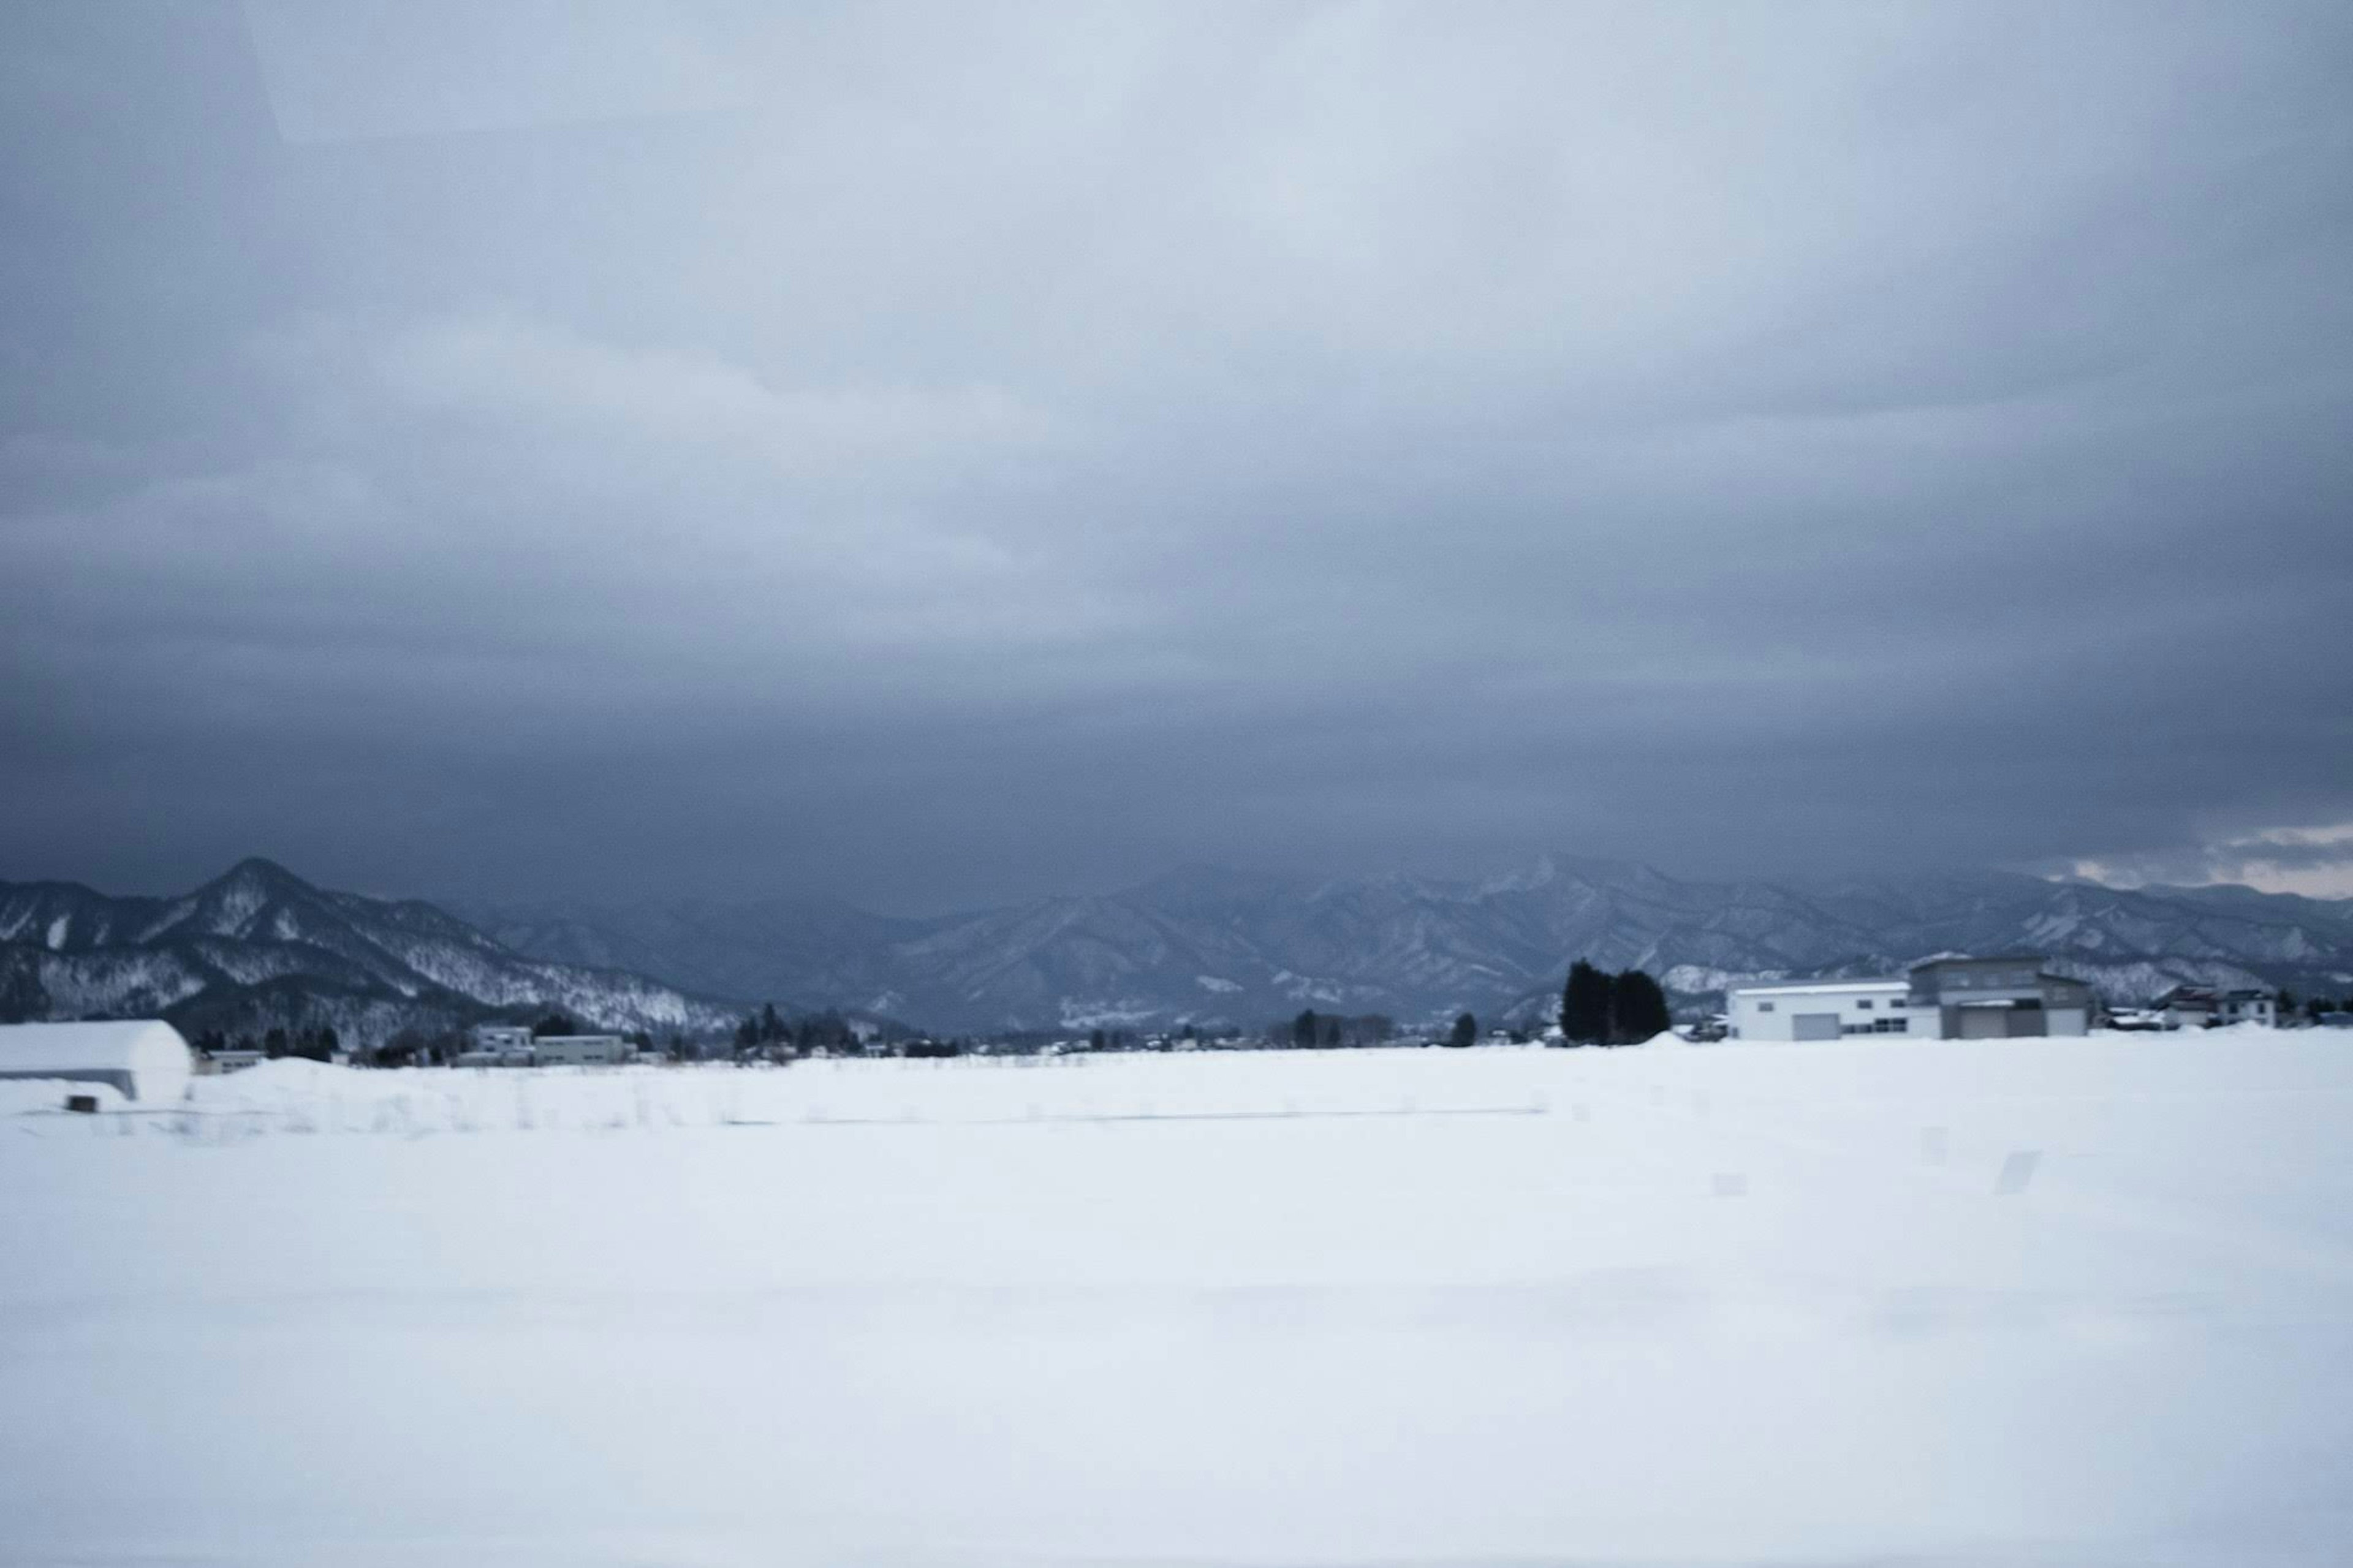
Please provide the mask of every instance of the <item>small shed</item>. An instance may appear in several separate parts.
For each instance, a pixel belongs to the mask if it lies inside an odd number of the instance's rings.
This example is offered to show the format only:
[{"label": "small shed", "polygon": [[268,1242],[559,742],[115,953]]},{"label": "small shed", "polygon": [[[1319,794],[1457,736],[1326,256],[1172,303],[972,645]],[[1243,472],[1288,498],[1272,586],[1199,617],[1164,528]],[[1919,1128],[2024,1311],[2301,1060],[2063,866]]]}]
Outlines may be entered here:
[{"label": "small shed", "polygon": [[145,1103],[177,1101],[185,1097],[193,1072],[194,1056],[185,1038],[169,1024],[153,1020],[70,1023],[42,1023],[0,1026],[0,1079],[37,1079],[105,1083],[116,1088],[127,1100]]}]

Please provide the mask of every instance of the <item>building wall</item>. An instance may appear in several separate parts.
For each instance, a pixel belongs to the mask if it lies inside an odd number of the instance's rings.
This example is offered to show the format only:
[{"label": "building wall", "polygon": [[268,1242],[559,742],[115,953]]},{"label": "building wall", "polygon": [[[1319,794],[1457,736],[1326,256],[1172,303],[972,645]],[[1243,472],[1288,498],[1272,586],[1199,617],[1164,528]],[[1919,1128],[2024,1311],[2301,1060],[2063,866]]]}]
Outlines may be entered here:
[{"label": "building wall", "polygon": [[628,1061],[633,1049],[626,1039],[616,1036],[552,1036],[539,1037],[533,1044],[533,1052],[538,1065],[608,1065]]},{"label": "building wall", "polygon": [[140,1098],[137,1076],[131,1068],[84,1068],[31,1069],[0,1068],[0,1079],[32,1079],[100,1084],[113,1089],[127,1100],[136,1100]]},{"label": "building wall", "polygon": [[1778,1041],[1884,1034],[1909,1036],[1935,1031],[1915,1021],[1905,1003],[1905,986],[1900,982],[1857,982],[1850,985],[1811,985],[1797,988],[1757,987],[1735,989],[1727,994],[1727,1026],[1732,1038]]},{"label": "building wall", "polygon": [[2081,982],[2042,972],[2038,957],[2011,955],[1997,959],[1942,961],[1914,969],[1910,980],[1913,1006],[1930,1011],[1937,1021],[1935,1032],[1944,1038],[1996,1038],[2085,1035],[2089,1030],[2093,1003],[2091,989]]},{"label": "building wall", "polygon": [[0,1025],[0,1076],[11,1078],[47,1078],[103,1083],[114,1087],[129,1100],[150,1102],[183,1100],[195,1069],[195,1054],[174,1026],[155,1019]]}]

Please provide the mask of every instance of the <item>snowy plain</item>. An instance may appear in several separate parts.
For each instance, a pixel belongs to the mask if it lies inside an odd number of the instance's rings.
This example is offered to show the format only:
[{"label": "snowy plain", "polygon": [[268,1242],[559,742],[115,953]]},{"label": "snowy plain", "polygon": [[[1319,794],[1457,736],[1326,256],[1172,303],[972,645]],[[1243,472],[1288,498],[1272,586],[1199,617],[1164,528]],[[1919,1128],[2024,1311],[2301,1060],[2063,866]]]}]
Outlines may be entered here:
[{"label": "snowy plain", "polygon": [[1113,1057],[1074,1060],[804,1063],[788,1068],[355,1072],[290,1060],[197,1083],[186,1108],[59,1114],[59,1085],[0,1084],[0,1558],[26,1563],[835,1564],[2320,1564],[2353,1562],[2353,1037],[2241,1029],[2057,1040]]}]

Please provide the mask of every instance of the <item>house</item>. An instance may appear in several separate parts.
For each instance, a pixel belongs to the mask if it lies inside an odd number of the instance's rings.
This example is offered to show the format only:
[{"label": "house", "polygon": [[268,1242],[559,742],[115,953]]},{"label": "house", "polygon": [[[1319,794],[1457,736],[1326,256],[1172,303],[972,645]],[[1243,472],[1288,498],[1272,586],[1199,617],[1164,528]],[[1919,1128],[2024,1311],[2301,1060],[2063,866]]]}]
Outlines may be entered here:
[{"label": "house", "polygon": [[2168,1029],[2211,1026],[2217,1021],[2219,1007],[2218,994],[2210,988],[2184,984],[2175,986],[2158,998],[2153,1007]]},{"label": "house", "polygon": [[2017,954],[1989,957],[1947,957],[1915,965],[1909,973],[1908,1006],[1915,1016],[1934,1016],[1936,1037],[1944,1038],[1989,1038],[2052,1036],[2082,1036],[2089,1033],[2094,1001],[2092,987],[2082,982],[2043,972],[2042,955]]},{"label": "house", "polygon": [[2168,1028],[2216,1026],[2247,1021],[2274,1027],[2277,1022],[2277,1000],[2274,993],[2254,988],[2222,990],[2185,984],[2176,986],[2160,997],[2155,1005]]},{"label": "house", "polygon": [[195,1064],[193,1051],[175,1027],[158,1020],[75,1023],[42,1023],[0,1026],[0,1079],[37,1079],[102,1083],[112,1086],[128,1100],[141,1103],[169,1102],[184,1099]]},{"label": "house", "polygon": [[531,1044],[532,1059],[539,1066],[589,1065],[617,1065],[628,1061],[634,1050],[629,1041],[617,1035],[552,1035],[537,1037]]},{"label": "house", "polygon": [[1876,979],[1766,984],[1736,988],[1727,992],[1727,1037],[1746,1040],[1793,1041],[1834,1039],[1850,1035],[1936,1035],[1933,1013],[1924,1026],[1915,1022],[1908,1004],[1909,987],[1905,981]]},{"label": "house", "polygon": [[533,1065],[534,1040],[529,1026],[508,1024],[480,1024],[469,1030],[470,1047],[453,1058],[450,1065],[460,1067],[521,1067]]},{"label": "house", "polygon": [[2267,1027],[2277,1026],[2277,995],[2270,991],[2254,988],[2241,988],[2221,992],[2219,997],[2218,1021],[2222,1024],[2253,1023]]}]

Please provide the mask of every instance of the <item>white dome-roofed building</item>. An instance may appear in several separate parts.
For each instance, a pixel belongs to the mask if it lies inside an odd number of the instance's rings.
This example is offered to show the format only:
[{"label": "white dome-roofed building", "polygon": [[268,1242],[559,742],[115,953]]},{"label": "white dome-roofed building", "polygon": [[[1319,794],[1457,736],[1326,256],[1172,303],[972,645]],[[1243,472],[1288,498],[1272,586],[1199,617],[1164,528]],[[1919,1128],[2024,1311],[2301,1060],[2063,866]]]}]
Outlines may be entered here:
[{"label": "white dome-roofed building", "polygon": [[109,1084],[131,1100],[145,1103],[175,1101],[185,1098],[194,1068],[194,1053],[178,1031],[167,1023],[153,1020],[0,1025],[0,1079],[42,1079]]}]

